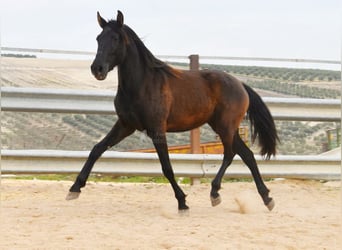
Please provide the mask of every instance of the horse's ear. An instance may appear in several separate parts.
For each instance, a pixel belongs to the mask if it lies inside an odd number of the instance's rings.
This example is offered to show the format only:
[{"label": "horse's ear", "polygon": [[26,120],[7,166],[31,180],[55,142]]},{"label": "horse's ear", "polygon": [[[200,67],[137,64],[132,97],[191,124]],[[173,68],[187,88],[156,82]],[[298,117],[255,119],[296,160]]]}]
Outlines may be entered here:
[{"label": "horse's ear", "polygon": [[105,28],[103,27],[106,26],[107,22],[108,21],[106,21],[101,17],[99,12],[97,12],[97,19],[99,24],[101,28]]},{"label": "horse's ear", "polygon": [[119,10],[118,9],[117,16],[117,20],[116,20],[120,27],[122,27],[124,23],[124,18],[123,13]]}]

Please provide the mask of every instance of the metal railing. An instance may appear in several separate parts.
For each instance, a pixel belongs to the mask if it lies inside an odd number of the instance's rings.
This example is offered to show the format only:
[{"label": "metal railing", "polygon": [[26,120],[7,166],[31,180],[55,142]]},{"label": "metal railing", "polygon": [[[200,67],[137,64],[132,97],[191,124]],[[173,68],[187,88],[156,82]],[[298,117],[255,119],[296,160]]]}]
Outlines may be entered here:
[{"label": "metal railing", "polygon": [[[116,93],[112,91],[78,90],[74,90],[27,88],[2,87],[1,104],[2,111],[46,112],[51,113],[72,113],[105,114],[115,114],[115,110],[113,102]],[[321,99],[299,98],[289,98],[267,97],[263,99],[269,108],[275,120],[320,121],[341,121],[341,100],[337,99]]]},{"label": "metal railing", "polygon": [[[48,150],[2,150],[2,173],[12,174],[37,173],[78,173],[88,156],[89,151],[70,151]],[[260,171],[264,177],[275,178],[319,179],[330,180],[336,180],[340,179],[341,169],[341,158],[334,156],[307,156],[281,155],[266,161],[257,155],[256,158]],[[93,173],[109,174],[119,176],[161,176],[162,172],[157,154],[153,153],[122,152],[106,151],[96,163],[93,169]],[[194,154],[170,154],[170,158],[174,169],[175,175],[180,177],[201,178],[214,177],[222,163],[222,155]],[[250,171],[237,155],[234,159],[225,176],[230,178],[251,177]]]}]

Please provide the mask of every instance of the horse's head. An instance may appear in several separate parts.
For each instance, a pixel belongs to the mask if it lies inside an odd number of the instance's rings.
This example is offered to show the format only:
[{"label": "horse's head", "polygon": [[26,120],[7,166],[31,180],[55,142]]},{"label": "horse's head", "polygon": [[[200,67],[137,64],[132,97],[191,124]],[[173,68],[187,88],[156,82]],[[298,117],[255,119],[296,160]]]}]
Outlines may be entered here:
[{"label": "horse's head", "polygon": [[91,66],[91,71],[95,78],[99,80],[104,80],[109,72],[116,66],[122,63],[125,57],[126,53],[126,45],[125,38],[123,30],[123,20],[124,18],[122,13],[119,10],[118,12],[116,21],[110,21],[108,22],[102,18],[97,11],[97,19],[100,26],[103,30],[97,37],[98,47],[97,53],[95,58]]}]

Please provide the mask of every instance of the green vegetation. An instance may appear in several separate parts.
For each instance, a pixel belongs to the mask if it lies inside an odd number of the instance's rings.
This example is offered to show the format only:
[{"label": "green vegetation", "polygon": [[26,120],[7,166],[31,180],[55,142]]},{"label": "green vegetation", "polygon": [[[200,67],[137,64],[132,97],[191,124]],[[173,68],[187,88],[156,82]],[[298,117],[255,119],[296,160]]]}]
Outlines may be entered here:
[{"label": "green vegetation", "polygon": [[280,80],[288,82],[317,81],[341,81],[341,73],[338,71],[327,70],[311,69],[304,69],[284,68],[270,67],[248,66],[241,66],[219,65],[210,65],[204,64],[201,68],[215,69],[219,70],[223,70],[234,75],[241,75],[265,79],[271,79]]},{"label": "green vegetation", "polygon": [[[164,177],[153,177],[131,176],[129,177],[125,176],[117,177],[117,176],[94,174],[90,174],[88,181],[97,182],[103,182],[126,183],[152,183],[169,184],[168,180]],[[75,181],[77,174],[36,174],[34,175],[18,175],[11,177],[6,177],[8,178],[22,180],[39,180],[62,181]],[[223,178],[222,183],[232,182],[253,182],[252,175],[251,178]],[[176,180],[179,184],[190,184],[191,180],[187,177],[183,178],[176,178]],[[210,178],[200,178],[200,183],[211,183],[212,179]],[[265,181],[271,181],[272,179],[266,177]]]},{"label": "green vegetation", "polygon": [[323,152],[328,150],[328,141],[326,131],[332,128],[336,128],[340,127],[340,123],[328,122],[320,122],[322,123],[314,122],[285,121],[277,121],[276,124],[281,142],[278,146],[278,152],[281,154],[292,154],[296,155],[305,154],[319,154]]},{"label": "green vegetation", "polygon": [[[309,82],[318,81],[326,81],[330,82],[335,81],[341,81],[341,72],[332,70],[310,69],[284,68],[275,67],[253,66],[222,65],[212,64],[201,64],[201,68],[204,69],[222,70],[233,75],[238,75],[247,76],[251,78],[270,79],[280,80],[288,82],[300,82],[311,81]],[[184,63],[175,63],[171,62],[172,65],[184,67],[188,67],[188,64]]]},{"label": "green vegetation", "polygon": [[[168,183],[168,180],[164,177],[154,177],[132,176],[129,177],[125,176],[113,176],[109,175],[91,174],[89,177],[88,181],[97,182],[107,182],[130,183]],[[36,174],[34,175],[20,175],[14,176],[9,178],[24,180],[42,180],[65,181],[75,181],[77,174]],[[190,178],[176,178],[177,182],[183,184],[190,184]]]},{"label": "green vegetation", "polygon": [[300,84],[281,82],[275,80],[253,81],[247,80],[247,84],[254,88],[258,88],[261,89],[275,92],[290,95],[294,95],[300,97],[309,98],[324,99],[328,98],[335,99],[340,98],[340,91],[336,91],[336,89],[325,89],[325,88],[309,86]]}]

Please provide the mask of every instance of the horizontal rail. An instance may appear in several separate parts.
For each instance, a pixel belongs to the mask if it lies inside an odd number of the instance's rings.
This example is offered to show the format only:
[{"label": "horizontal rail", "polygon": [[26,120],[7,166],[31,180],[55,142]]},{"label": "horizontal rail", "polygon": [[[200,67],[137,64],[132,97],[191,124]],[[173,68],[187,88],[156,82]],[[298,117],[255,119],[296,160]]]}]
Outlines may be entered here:
[{"label": "horizontal rail", "polygon": [[[68,151],[46,150],[2,150],[2,174],[47,173],[78,173],[88,156],[89,151]],[[304,156],[284,155],[280,155],[270,160],[263,160],[260,156],[256,156],[260,171],[265,178],[289,178],[310,179],[333,180],[339,180],[341,173],[341,157],[331,156],[303,155]],[[119,176],[130,176],[134,175],[145,176],[161,176],[162,172],[157,154],[153,153],[141,153],[106,151],[94,166],[93,173],[108,174]],[[222,155],[195,154],[170,154],[171,161],[176,175],[182,177],[200,178],[213,177],[217,173],[222,161]],[[232,164],[226,173],[225,177],[230,178],[234,178],[251,177],[250,172],[239,157],[235,157]]]},{"label": "horizontal rail", "polygon": [[278,120],[301,121],[330,121],[341,122],[341,99],[324,99],[302,98],[290,98],[268,97],[262,98],[270,110],[274,119]]},{"label": "horizontal rail", "polygon": [[1,87],[1,107],[2,111],[23,112],[36,112],[59,113],[78,113],[115,114],[114,99],[116,92],[112,91],[76,90],[58,89],[31,88]]},{"label": "horizontal rail", "polygon": [[[281,62],[307,63],[331,64],[341,64],[341,61],[335,60],[310,59],[286,58],[277,58],[255,57],[245,57],[223,56],[200,56],[200,59],[211,60],[226,60],[249,61],[258,61]],[[97,54],[95,52],[83,51],[64,50],[48,49],[39,49],[25,48],[5,47],[1,47],[2,52],[3,51],[23,52],[36,53],[60,54],[86,55],[93,55]],[[165,59],[176,59],[187,60],[189,56],[169,55],[157,55],[157,57]]]},{"label": "horizontal rail", "polygon": [[[112,91],[76,90],[49,89],[35,88],[27,88],[1,87],[1,105],[2,111],[25,112],[71,113],[115,114],[115,110],[113,100],[116,92]],[[321,99],[299,98],[288,98],[268,97],[263,99],[270,109],[275,120],[283,120],[320,121],[341,121],[341,103],[340,99]]]},{"label": "horizontal rail", "polygon": [[[245,61],[257,61],[278,62],[284,62],[305,63],[310,63],[329,64],[341,64],[341,61],[335,60],[310,59],[289,58],[276,58],[256,57],[245,57],[225,56],[200,56],[200,59],[209,60],[224,60]],[[180,59],[184,60],[189,58],[185,56],[165,55],[158,55],[158,57],[165,59]]]},{"label": "horizontal rail", "polygon": [[93,55],[97,54],[95,52],[83,51],[65,50],[47,49],[42,49],[24,48],[5,47],[1,47],[1,51],[23,52],[28,53],[38,53],[57,54],[63,54],[82,55]]}]

